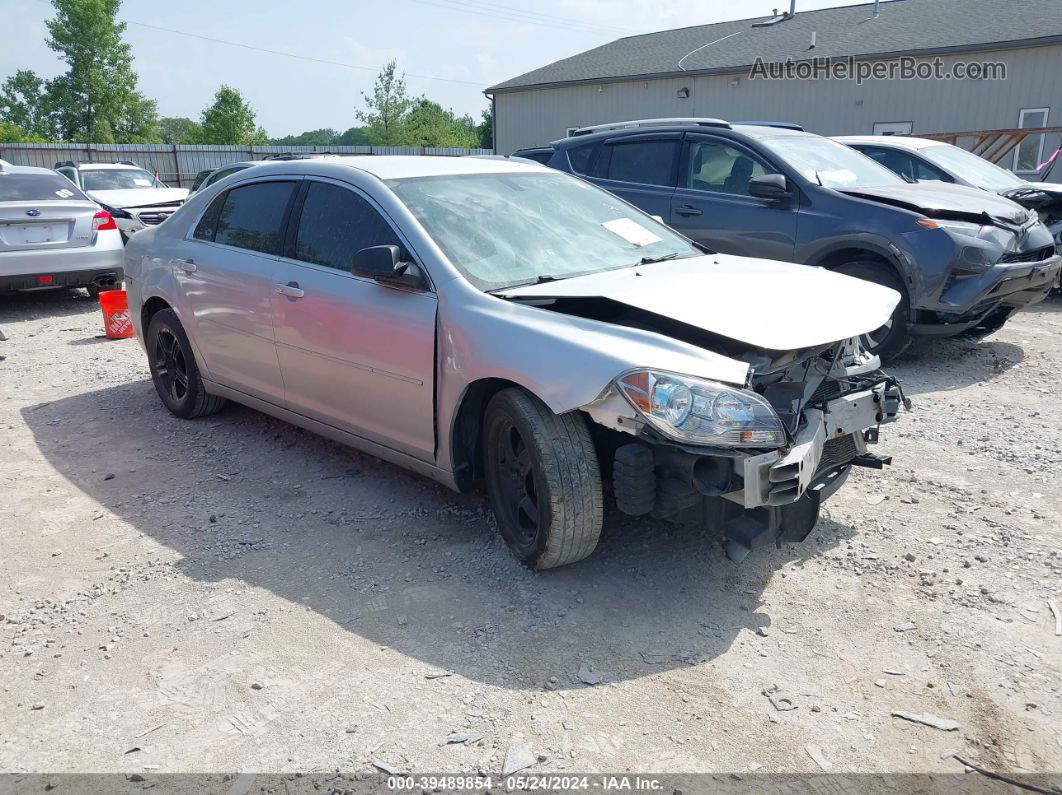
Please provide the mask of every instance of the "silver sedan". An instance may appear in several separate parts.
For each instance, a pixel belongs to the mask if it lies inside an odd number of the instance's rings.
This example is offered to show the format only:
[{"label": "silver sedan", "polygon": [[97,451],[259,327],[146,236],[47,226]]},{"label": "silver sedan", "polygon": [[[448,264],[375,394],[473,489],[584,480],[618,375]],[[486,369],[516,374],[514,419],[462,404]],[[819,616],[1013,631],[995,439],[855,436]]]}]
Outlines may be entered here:
[{"label": "silver sedan", "polygon": [[807,537],[817,520],[819,504],[839,488],[854,465],[879,469],[890,460],[867,449],[904,401],[898,386],[854,340],[887,320],[899,297],[893,290],[816,268],[711,254],[617,197],[574,177],[527,162],[475,158],[377,157],[281,162],[247,168],[196,193],[167,223],[138,234],[127,246],[125,263],[131,311],[159,396],[170,412],[187,419],[215,412],[229,399],[241,402],[462,490],[484,483],[501,534],[519,560],[539,570],[577,561],[593,551],[601,530],[606,480],[620,511],[665,520],[696,511],[719,532],[733,560],[759,545]]},{"label": "silver sedan", "polygon": [[119,286],[122,280],[122,241],[114,219],[68,180],[50,169],[14,165],[0,160],[0,293],[65,287],[69,288],[84,287],[92,294]]}]

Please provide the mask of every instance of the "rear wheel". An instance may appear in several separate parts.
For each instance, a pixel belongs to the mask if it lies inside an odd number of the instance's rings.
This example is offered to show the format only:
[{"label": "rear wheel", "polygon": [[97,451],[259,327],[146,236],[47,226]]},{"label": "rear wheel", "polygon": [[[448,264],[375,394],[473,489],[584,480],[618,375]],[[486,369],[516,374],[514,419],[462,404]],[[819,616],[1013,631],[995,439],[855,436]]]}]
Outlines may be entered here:
[{"label": "rear wheel", "polygon": [[206,393],[187,335],[173,310],[159,310],[151,319],[146,336],[145,346],[148,353],[151,376],[157,392],[164,405],[175,415],[182,418],[193,418],[215,413],[225,405],[226,399]]},{"label": "rear wheel", "polygon": [[555,415],[540,401],[521,389],[511,388],[500,391],[488,404],[484,419],[483,450],[488,494],[500,533],[515,556],[524,564],[535,569],[546,569],[575,562],[589,555],[597,545],[603,518],[602,486],[595,448],[584,420],[577,412]]},{"label": "rear wheel", "polygon": [[835,271],[894,289],[900,294],[901,299],[889,320],[883,326],[860,336],[860,342],[865,349],[877,355],[883,360],[888,360],[897,356],[905,350],[911,342],[910,329],[910,308],[907,290],[890,266],[882,262],[871,260],[857,260],[840,265]]}]

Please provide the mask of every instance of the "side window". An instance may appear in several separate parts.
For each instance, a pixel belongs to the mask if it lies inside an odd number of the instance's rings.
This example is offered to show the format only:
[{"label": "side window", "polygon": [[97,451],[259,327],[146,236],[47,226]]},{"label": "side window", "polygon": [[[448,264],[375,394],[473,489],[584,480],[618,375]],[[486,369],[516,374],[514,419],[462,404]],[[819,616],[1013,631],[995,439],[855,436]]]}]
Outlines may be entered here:
[{"label": "side window", "polygon": [[227,196],[227,193],[222,193],[213,200],[207,210],[201,218],[194,231],[193,237],[199,240],[210,241],[214,240],[221,209]]},{"label": "side window", "polygon": [[606,179],[649,185],[671,186],[674,159],[678,149],[678,140],[639,140],[628,143],[607,144],[607,149],[611,151],[606,172]]},{"label": "side window", "polygon": [[376,209],[360,196],[350,190],[330,184],[313,182],[308,187],[296,235],[295,254],[296,259],[350,272],[354,254],[364,248],[380,245],[402,245],[397,235]]},{"label": "side window", "polygon": [[215,183],[242,169],[236,168],[224,169],[216,172],[211,176],[208,177],[205,183],[204,187]]},{"label": "side window", "polygon": [[219,214],[215,236],[215,242],[252,250],[268,254],[280,254],[283,246],[285,213],[293,190],[294,182],[262,182],[231,189],[227,193]]},{"label": "side window", "polygon": [[750,179],[775,172],[760,161],[744,151],[720,142],[695,140],[690,142],[688,167],[684,187],[705,191],[738,195],[749,195],[748,186]]},{"label": "side window", "polygon": [[929,181],[954,182],[953,178],[949,175],[918,157],[912,157],[912,161],[914,169],[915,177],[918,181]]},{"label": "side window", "polygon": [[581,174],[586,174],[589,172],[590,162],[596,143],[590,143],[573,147],[568,150],[568,157],[571,169],[574,173]]},{"label": "side window", "polygon": [[58,169],[59,173],[61,174],[76,185],[78,185],[77,174],[76,170],[67,167]]},{"label": "side window", "polygon": [[917,179],[914,160],[908,154],[889,149],[873,148],[859,150],[895,173],[906,176],[912,179]]}]

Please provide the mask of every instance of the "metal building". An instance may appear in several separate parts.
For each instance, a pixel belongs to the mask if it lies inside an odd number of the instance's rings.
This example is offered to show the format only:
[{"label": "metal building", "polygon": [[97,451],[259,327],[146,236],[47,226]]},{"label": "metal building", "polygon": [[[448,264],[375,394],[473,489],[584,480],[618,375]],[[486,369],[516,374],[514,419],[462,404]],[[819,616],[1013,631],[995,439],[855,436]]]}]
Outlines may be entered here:
[{"label": "metal building", "polygon": [[[793,122],[823,135],[926,133],[1062,125],[1062,0],[899,0],[805,11],[795,1],[772,17],[724,22],[628,37],[556,62],[491,87],[485,92],[494,100],[496,151],[504,155],[520,148],[546,144],[583,125],[652,117],[714,117],[732,120],[771,120]],[[1059,145],[1058,133],[1031,136],[1001,164],[1027,174]],[[829,70],[847,67],[852,76],[843,77]],[[958,75],[972,63],[976,77]],[[880,70],[861,80],[853,73]],[[817,64],[818,75],[806,79]]]}]

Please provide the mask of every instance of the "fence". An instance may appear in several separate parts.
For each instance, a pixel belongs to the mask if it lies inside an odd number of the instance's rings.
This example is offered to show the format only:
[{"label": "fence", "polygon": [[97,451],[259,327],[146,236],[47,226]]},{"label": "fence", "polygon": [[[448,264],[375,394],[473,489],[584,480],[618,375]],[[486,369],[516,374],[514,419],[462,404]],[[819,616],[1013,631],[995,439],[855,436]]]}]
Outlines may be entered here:
[{"label": "fence", "polygon": [[211,170],[230,163],[252,160],[260,160],[269,155],[290,152],[304,153],[325,152],[348,155],[429,155],[458,156],[492,154],[492,150],[470,148],[462,149],[419,147],[349,146],[254,146],[135,144],[110,144],[0,143],[0,158],[14,164],[54,168],[56,163],[69,160],[84,162],[102,162],[129,160],[151,172],[157,172],[163,182],[176,187],[190,187],[200,171]]}]

